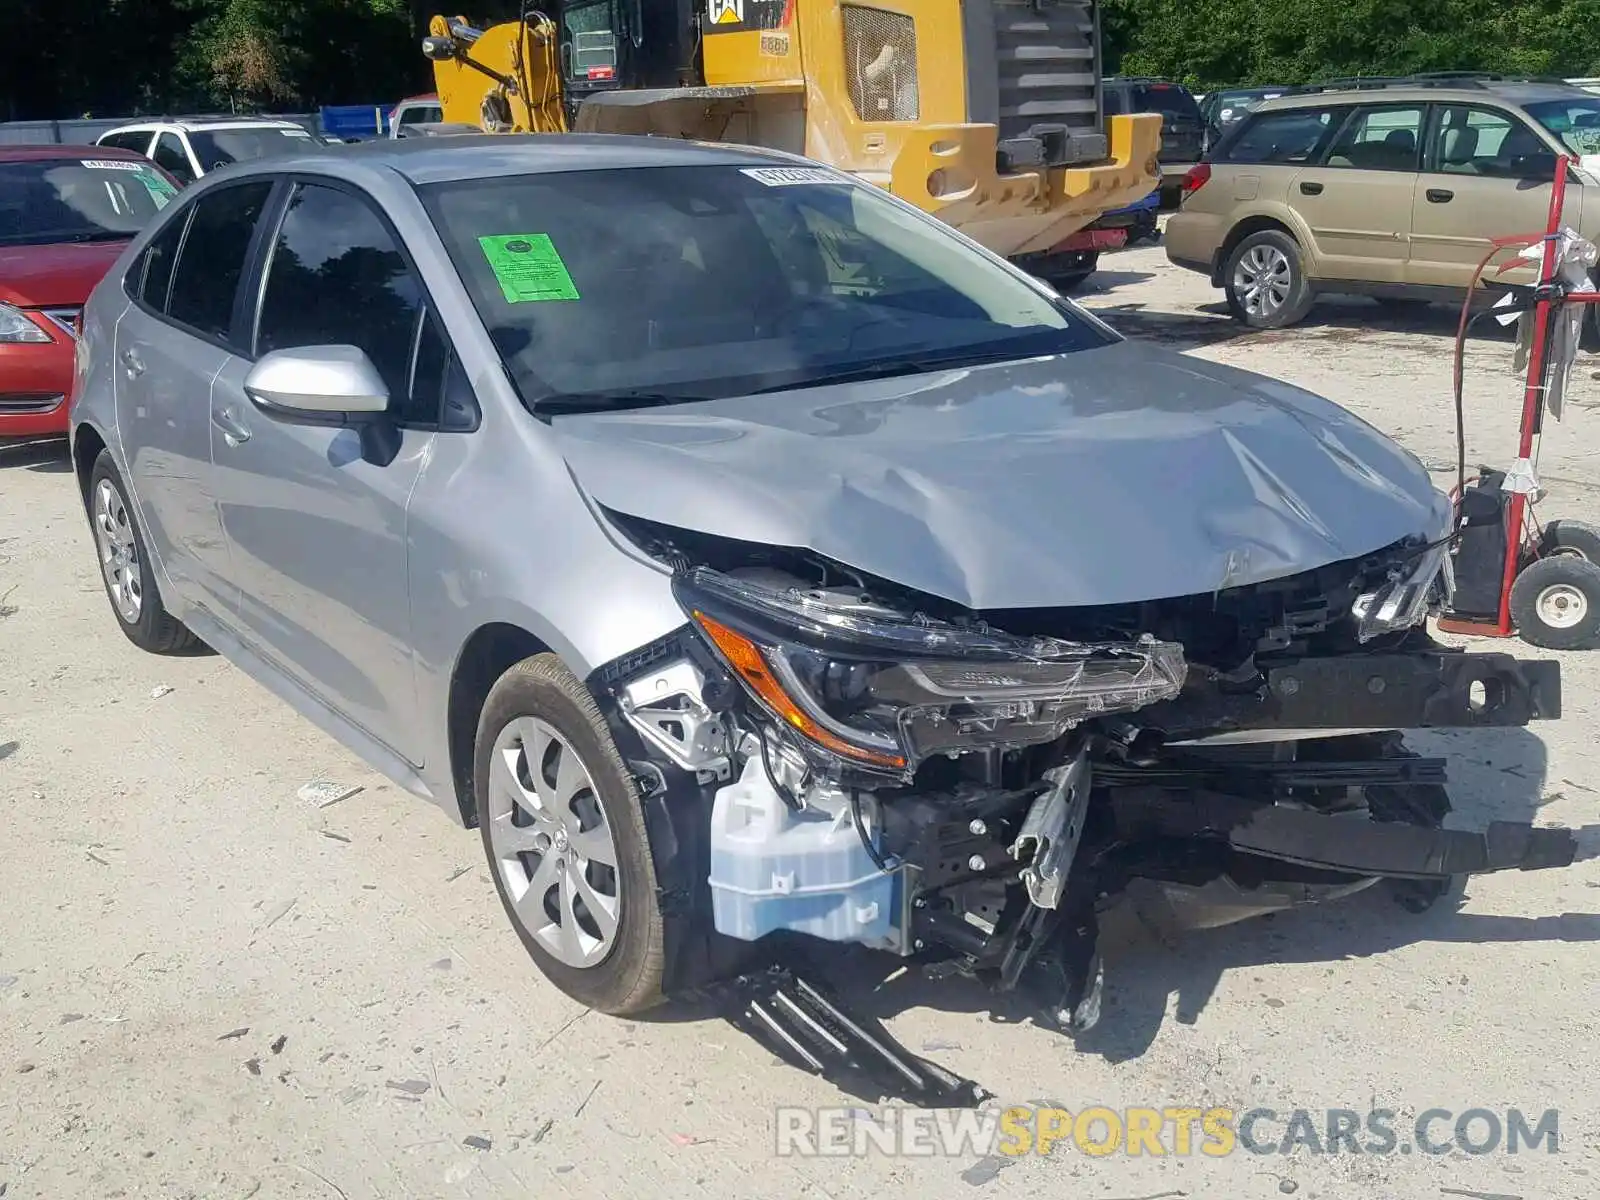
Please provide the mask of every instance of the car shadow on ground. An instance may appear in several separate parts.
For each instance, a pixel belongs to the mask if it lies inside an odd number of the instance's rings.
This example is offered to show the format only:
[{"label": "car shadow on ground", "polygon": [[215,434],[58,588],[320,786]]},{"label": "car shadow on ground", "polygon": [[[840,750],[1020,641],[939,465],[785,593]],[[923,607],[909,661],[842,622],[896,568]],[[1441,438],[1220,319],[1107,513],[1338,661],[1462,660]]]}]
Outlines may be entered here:
[{"label": "car shadow on ground", "polygon": [[[1232,318],[1225,301],[1219,300],[1190,309],[1178,311],[1159,309],[1139,301],[1089,305],[1093,312],[1130,338],[1152,341],[1177,350],[1187,350],[1244,339],[1256,346],[1299,344],[1322,346],[1355,343],[1392,334],[1438,338],[1447,352],[1458,334],[1459,310],[1444,304],[1425,304],[1391,307],[1361,298],[1330,297],[1319,301],[1302,323],[1282,330],[1253,330]],[[1468,340],[1512,343],[1516,333],[1486,316],[1473,319]],[[1086,289],[1078,299],[1092,298],[1092,293]]]},{"label": "car shadow on ground", "polygon": [[0,439],[0,470],[25,469],[48,474],[63,474],[72,472],[72,464],[67,440],[63,437],[48,438]]},{"label": "car shadow on ground", "polygon": [[[1600,913],[1555,913],[1533,917],[1492,916],[1461,911],[1464,890],[1459,885],[1422,915],[1406,911],[1382,883],[1349,898],[1174,937],[1145,922],[1126,898],[1110,906],[1102,920],[1101,948],[1106,961],[1106,987],[1100,1024],[1074,1040],[1078,1049],[1116,1063],[1138,1058],[1152,1046],[1169,1016],[1184,1024],[1194,1024],[1228,974],[1280,963],[1326,963],[1329,980],[1336,978],[1342,961],[1373,956],[1419,942],[1479,944],[1525,941],[1600,942]],[[1567,779],[1548,782],[1544,741],[1525,728],[1430,730],[1409,735],[1408,746],[1422,755],[1447,757],[1453,805],[1450,827],[1481,830],[1492,820],[1534,821],[1543,805],[1562,798],[1563,789],[1589,790]],[[804,943],[796,967],[820,975],[854,1015],[879,1023],[913,1008],[986,1015],[994,1023],[1013,1024],[1040,1020],[1039,999],[1019,993],[1000,996],[974,980],[859,947]],[[707,1005],[672,1005],[655,1019],[692,1020],[715,1014]],[[1600,858],[1600,825],[1579,830],[1579,859]],[[1250,980],[1261,984],[1259,1002],[1268,1009],[1292,1008],[1295,1000],[1271,995],[1264,979]],[[1470,980],[1454,975],[1439,986],[1470,994]],[[977,1080],[992,1087],[1003,1080]]]}]

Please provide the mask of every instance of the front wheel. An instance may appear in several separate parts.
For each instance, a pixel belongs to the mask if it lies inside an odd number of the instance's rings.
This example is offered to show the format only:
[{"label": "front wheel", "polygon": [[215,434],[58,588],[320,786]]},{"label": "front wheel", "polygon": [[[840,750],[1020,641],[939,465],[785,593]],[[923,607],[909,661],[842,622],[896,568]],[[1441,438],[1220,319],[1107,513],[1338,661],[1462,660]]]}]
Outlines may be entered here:
[{"label": "front wheel", "polygon": [[499,896],[517,934],[541,971],[562,991],[583,1005],[611,1014],[634,1013],[661,1001],[665,961],[663,923],[640,800],[591,693],[552,653],[527,658],[507,671],[491,689],[480,718],[475,747],[474,781],[482,839]]},{"label": "front wheel", "polygon": [[1296,324],[1308,314],[1314,298],[1305,276],[1301,249],[1291,236],[1281,230],[1269,229],[1255,232],[1242,239],[1230,254],[1225,268],[1224,285],[1228,306],[1235,317],[1252,329],[1277,329]]},{"label": "front wheel", "polygon": [[1529,643],[1542,648],[1568,650],[1591,649],[1600,646],[1600,566],[1574,554],[1539,559],[1526,566],[1517,576],[1510,595],[1510,611],[1520,636]]}]

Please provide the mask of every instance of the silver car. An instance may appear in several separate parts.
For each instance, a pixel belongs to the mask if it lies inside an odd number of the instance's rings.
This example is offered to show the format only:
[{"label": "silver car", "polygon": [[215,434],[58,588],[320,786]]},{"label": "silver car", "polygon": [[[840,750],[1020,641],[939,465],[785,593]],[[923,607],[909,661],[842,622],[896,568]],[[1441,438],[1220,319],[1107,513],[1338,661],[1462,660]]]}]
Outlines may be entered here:
[{"label": "silver car", "polygon": [[635,1011],[806,935],[813,948],[854,942],[908,957],[937,955],[1002,989],[1030,986],[1068,1030],[1092,1024],[1100,995],[1094,914],[1103,894],[1144,887],[1174,913],[1209,925],[1390,880],[1408,905],[1427,904],[1452,874],[1571,861],[1565,830],[1444,831],[1444,763],[1409,754],[1394,730],[1434,725],[1517,725],[1559,713],[1557,665],[1438,648],[1423,624],[1447,587],[1452,508],[1415,458],[1346,411],[1291,386],[1125,341],[1085,311],[882,190],[785,154],[657,139],[497,136],[392,141],[237,166],[187,190],[139,238],[88,303],[78,355],[72,452],[116,621],[138,646],[161,653],[212,647],[393,779],[479,829],[505,911],[538,967],[571,997],[608,1012]]}]

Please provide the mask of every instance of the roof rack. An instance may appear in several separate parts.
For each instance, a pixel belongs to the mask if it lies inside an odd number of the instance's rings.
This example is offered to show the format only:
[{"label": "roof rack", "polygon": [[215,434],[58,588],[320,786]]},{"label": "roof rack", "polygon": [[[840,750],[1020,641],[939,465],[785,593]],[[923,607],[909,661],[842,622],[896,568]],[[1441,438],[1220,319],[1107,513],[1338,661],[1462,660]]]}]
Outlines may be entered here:
[{"label": "roof rack", "polygon": [[1370,90],[1400,87],[1423,88],[1433,87],[1484,88],[1507,84],[1552,84],[1570,87],[1564,79],[1551,76],[1512,75],[1487,72],[1454,71],[1439,71],[1400,76],[1358,76],[1334,78],[1289,89],[1286,94],[1302,94],[1350,90]]}]

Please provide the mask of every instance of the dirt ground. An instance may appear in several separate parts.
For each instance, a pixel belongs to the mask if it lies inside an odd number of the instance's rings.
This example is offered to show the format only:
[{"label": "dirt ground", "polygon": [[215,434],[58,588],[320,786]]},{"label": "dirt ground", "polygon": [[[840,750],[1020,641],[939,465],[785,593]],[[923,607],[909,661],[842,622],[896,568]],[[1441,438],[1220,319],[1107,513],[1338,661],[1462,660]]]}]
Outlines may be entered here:
[{"label": "dirt ground", "polygon": [[[1599,1196],[1600,865],[1471,881],[1462,904],[1411,917],[1378,895],[1191,937],[1173,949],[1125,932],[1112,941],[1104,1022],[1082,1047],[1042,1027],[991,1021],[981,993],[908,975],[860,998],[906,1043],[1016,1102],[1207,1107],[1560,1110],[1561,1153],[1354,1156],[1090,1157],[1072,1149],[1014,1160],[774,1157],[774,1106],[852,1104],[830,1086],[785,1068],[727,1025],[686,1012],[627,1022],[584,1013],[538,977],[503,921],[475,835],[381,779],[218,658],[146,657],[123,640],[106,605],[67,462],[54,446],[0,447],[0,1196],[11,1198],[146,1197],[682,1197],[1072,1196],[1110,1200],[1473,1196],[1501,1200]],[[1453,461],[1449,350],[1454,315],[1440,308],[1398,317],[1367,302],[1325,303],[1301,329],[1253,336],[1226,319],[1204,279],[1171,268],[1159,247],[1112,255],[1082,298],[1131,337],[1282,377],[1338,399],[1399,438],[1445,478]],[[1600,806],[1600,656],[1564,655],[1566,718],[1530,729],[1421,739],[1450,755],[1461,821],[1504,817],[1593,826]],[[1600,386],[1585,373],[1543,456],[1547,513],[1600,521]],[[1468,372],[1469,462],[1511,458],[1518,398],[1506,339],[1475,342]],[[326,808],[298,796],[312,780],[361,789]]]}]

